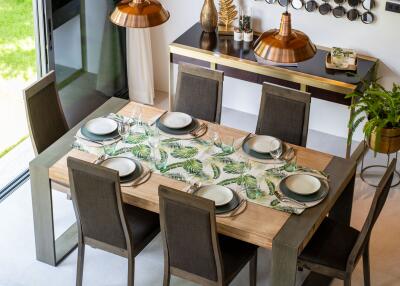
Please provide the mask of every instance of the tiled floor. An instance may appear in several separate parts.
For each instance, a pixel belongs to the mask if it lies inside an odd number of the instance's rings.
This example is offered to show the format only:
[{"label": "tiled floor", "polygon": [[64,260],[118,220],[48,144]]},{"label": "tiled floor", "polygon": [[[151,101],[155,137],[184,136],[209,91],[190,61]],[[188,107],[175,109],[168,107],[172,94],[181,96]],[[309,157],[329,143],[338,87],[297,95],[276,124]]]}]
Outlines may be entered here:
[{"label": "tiled floor", "polygon": [[[35,260],[35,255],[30,187],[28,182],[4,201],[0,205],[0,286],[51,285],[63,286],[75,285],[76,263],[76,250],[57,267],[52,267]],[[371,259],[372,285],[390,286],[400,285],[400,272],[397,267],[400,262],[400,250],[397,239],[400,235],[400,227],[398,221],[400,214],[400,188],[391,189],[388,201],[376,226],[372,235],[371,246]],[[113,286],[126,285],[126,275],[127,268],[125,259],[88,247],[85,259],[84,285],[109,285]],[[157,237],[136,259],[136,285],[157,286],[162,285],[163,263],[161,240]],[[367,186],[358,179],[357,184],[353,210],[352,225],[360,229],[368,211],[374,192],[373,188]],[[309,147],[326,152],[343,156],[345,145],[345,139],[310,131],[309,138]],[[54,193],[55,222],[56,234],[60,233],[74,221],[74,216],[71,202],[65,199],[65,195],[58,193]],[[247,130],[253,131],[256,119],[254,115],[239,113],[224,108],[222,120],[223,124]],[[265,250],[259,250],[258,285],[269,285],[270,263],[270,252]],[[248,285],[248,273],[246,268],[234,281],[232,285],[237,286]],[[353,276],[353,285],[362,285],[362,268],[360,263]],[[173,279],[171,285],[194,285],[179,279]],[[15,160],[23,160],[22,156],[14,156]],[[339,281],[335,281],[332,285],[342,285]],[[369,154],[368,161],[374,160]]]}]

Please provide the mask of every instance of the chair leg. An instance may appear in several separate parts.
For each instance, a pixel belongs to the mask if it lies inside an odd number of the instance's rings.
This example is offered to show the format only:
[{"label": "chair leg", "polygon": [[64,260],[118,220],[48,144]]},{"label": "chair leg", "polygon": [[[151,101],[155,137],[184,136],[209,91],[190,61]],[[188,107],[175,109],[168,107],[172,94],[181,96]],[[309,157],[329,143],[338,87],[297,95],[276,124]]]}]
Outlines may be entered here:
[{"label": "chair leg", "polygon": [[170,269],[168,265],[166,265],[165,264],[164,269],[163,286],[169,286],[170,284],[170,280],[171,276],[170,273]]},{"label": "chair leg", "polygon": [[250,261],[249,270],[250,282],[250,286],[256,286],[257,280],[257,251],[256,253]]},{"label": "chair leg", "polygon": [[129,255],[128,258],[128,286],[134,286],[134,280],[135,262],[135,258],[131,255]]},{"label": "chair leg", "polygon": [[344,280],[344,286],[351,286],[351,275],[347,276],[346,276]]},{"label": "chair leg", "polygon": [[83,276],[84,261],[85,249],[85,245],[83,242],[79,242],[78,245],[78,250],[77,269],[77,273],[76,282],[76,286],[82,286]]},{"label": "chair leg", "polygon": [[363,266],[364,284],[366,286],[370,286],[370,271],[369,254],[369,244],[367,244],[364,249],[363,256]]}]

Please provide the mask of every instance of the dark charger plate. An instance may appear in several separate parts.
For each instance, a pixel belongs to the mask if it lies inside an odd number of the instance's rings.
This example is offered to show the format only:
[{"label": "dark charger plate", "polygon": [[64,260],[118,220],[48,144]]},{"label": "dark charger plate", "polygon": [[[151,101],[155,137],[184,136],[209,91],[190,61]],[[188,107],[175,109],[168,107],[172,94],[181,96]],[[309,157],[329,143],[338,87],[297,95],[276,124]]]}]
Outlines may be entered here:
[{"label": "dark charger plate", "polygon": [[[218,214],[222,214],[230,212],[237,208],[239,205],[240,200],[238,195],[235,191],[231,190],[233,194],[233,196],[232,200],[228,203],[224,205],[220,206],[216,206],[215,213]],[[193,193],[196,194],[198,190]]]},{"label": "dark charger plate", "polygon": [[[269,154],[271,153],[260,153],[253,150],[249,147],[248,142],[252,137],[250,135],[242,144],[242,148],[244,152],[252,157],[259,159],[266,160],[273,159],[273,157]],[[282,143],[279,139],[276,140],[279,140],[281,142],[282,154],[284,154],[286,150],[286,145]]]},{"label": "dark charger plate", "polygon": [[[136,166],[134,172],[129,175],[120,177],[120,182],[123,183],[127,183],[135,180],[140,177],[140,176],[143,172],[143,168],[141,164],[137,161],[133,159],[124,157],[119,157],[122,158],[127,159],[133,161]],[[110,159],[114,158],[116,157],[112,157],[101,162],[100,165],[102,165],[102,163]]]},{"label": "dark charger plate", "polygon": [[328,194],[329,188],[326,184],[319,179],[321,182],[321,186],[319,190],[316,193],[308,195],[300,195],[293,192],[288,188],[285,182],[288,177],[285,177],[280,183],[279,188],[280,186],[280,191],[286,196],[293,199],[298,200],[296,201],[307,203],[317,201],[322,199]]},{"label": "dark charger plate", "polygon": [[187,126],[183,128],[177,129],[173,129],[168,127],[161,123],[160,118],[156,120],[156,126],[162,131],[168,134],[175,135],[182,135],[189,134],[189,133],[197,128],[199,124],[197,120],[193,118],[192,117],[192,122]]},{"label": "dark charger plate", "polygon": [[97,141],[105,141],[115,139],[119,137],[118,129],[117,129],[111,133],[103,135],[98,135],[90,132],[86,127],[86,125],[84,125],[81,127],[81,131],[82,135],[86,137],[87,139]]}]

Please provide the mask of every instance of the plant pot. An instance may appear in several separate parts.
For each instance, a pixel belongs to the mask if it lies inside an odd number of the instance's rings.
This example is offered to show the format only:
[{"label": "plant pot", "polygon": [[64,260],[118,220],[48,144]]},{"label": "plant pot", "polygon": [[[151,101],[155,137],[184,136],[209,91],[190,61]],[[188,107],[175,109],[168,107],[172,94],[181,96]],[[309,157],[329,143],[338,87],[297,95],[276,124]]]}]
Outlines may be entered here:
[{"label": "plant pot", "polygon": [[241,31],[239,31],[235,29],[234,32],[234,41],[243,41],[243,32]]},{"label": "plant pot", "polygon": [[253,32],[244,32],[243,39],[245,42],[252,42],[253,40]]},{"label": "plant pot", "polygon": [[400,150],[400,128],[383,128],[381,132],[381,139],[379,143],[380,143],[378,146],[377,141],[377,136],[376,132],[373,132],[370,137],[367,141],[370,148],[376,152],[389,154],[394,153]]}]

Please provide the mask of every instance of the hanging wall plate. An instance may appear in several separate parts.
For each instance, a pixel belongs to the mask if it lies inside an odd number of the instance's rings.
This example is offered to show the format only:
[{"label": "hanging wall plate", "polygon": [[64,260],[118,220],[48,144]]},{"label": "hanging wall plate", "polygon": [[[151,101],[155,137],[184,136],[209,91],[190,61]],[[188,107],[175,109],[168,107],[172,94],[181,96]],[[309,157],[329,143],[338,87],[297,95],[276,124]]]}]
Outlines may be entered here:
[{"label": "hanging wall plate", "polygon": [[291,4],[294,9],[299,10],[304,6],[304,4],[303,0],[292,0]]},{"label": "hanging wall plate", "polygon": [[343,4],[344,2],[345,4],[345,0],[334,0],[335,3],[339,5]]},{"label": "hanging wall plate", "polygon": [[363,8],[367,10],[370,10],[375,7],[375,1],[373,0],[364,0],[362,3]]},{"label": "hanging wall plate", "polygon": [[289,0],[278,0],[278,3],[283,7],[285,7],[289,5],[291,1]]},{"label": "hanging wall plate", "polygon": [[265,0],[266,3],[270,4],[274,4],[277,0]]},{"label": "hanging wall plate", "polygon": [[348,3],[350,7],[356,7],[360,4],[360,0],[348,0]]},{"label": "hanging wall plate", "polygon": [[369,11],[365,12],[361,15],[361,21],[365,24],[371,24],[374,20],[374,14],[373,14]]},{"label": "hanging wall plate", "polygon": [[309,0],[311,1],[307,1],[305,5],[305,9],[309,12],[313,12],[314,11],[318,8],[318,3],[315,1],[313,0]]},{"label": "hanging wall plate", "polygon": [[333,9],[333,14],[336,18],[340,18],[346,15],[346,9],[342,6],[338,6]]},{"label": "hanging wall plate", "polygon": [[332,10],[332,8],[330,4],[329,3],[325,3],[320,6],[319,7],[319,12],[321,15],[325,15],[329,14]]},{"label": "hanging wall plate", "polygon": [[357,20],[359,18],[360,14],[358,10],[356,9],[352,9],[347,12],[347,16],[348,20],[353,21]]}]

